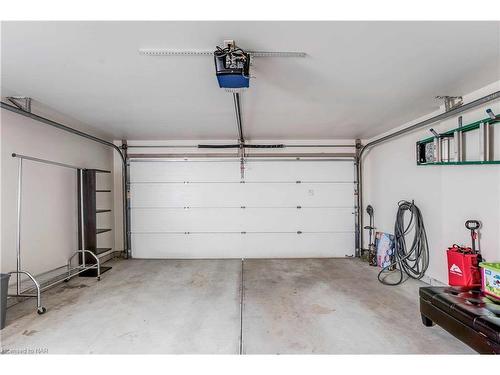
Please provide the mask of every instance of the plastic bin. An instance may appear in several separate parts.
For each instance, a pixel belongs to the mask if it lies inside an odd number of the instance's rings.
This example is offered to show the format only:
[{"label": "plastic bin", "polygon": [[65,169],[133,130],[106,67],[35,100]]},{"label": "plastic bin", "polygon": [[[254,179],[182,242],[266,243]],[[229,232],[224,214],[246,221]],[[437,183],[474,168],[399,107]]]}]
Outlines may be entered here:
[{"label": "plastic bin", "polygon": [[478,265],[481,267],[482,277],[482,290],[485,295],[496,302],[500,302],[500,263],[492,263],[482,262]]},{"label": "plastic bin", "polygon": [[0,329],[3,329],[5,326],[6,318],[7,300],[8,288],[10,276],[10,274],[4,274],[0,273]]}]

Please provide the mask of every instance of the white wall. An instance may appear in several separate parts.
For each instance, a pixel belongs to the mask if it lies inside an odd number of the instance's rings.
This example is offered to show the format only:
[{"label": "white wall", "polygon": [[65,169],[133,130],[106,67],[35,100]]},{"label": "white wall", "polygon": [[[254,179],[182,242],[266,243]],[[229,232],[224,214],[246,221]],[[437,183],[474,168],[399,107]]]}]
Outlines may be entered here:
[{"label": "white wall", "polygon": [[[46,271],[57,266],[64,265],[68,256],[77,249],[77,198],[76,171],[69,169],[41,164],[30,161],[23,161],[23,170],[22,250],[23,268],[35,274]],[[0,269],[2,273],[16,269],[16,213],[17,171],[18,159],[11,157],[13,152],[87,168],[112,169],[112,155],[114,151],[108,147],[2,109],[1,116],[1,235]],[[113,188],[111,175],[104,175],[97,180],[101,187]],[[113,235],[111,234],[98,245],[105,247],[113,247]],[[113,209],[113,201],[110,197],[102,199],[101,204]],[[59,114],[44,113],[45,117],[61,119]],[[111,216],[106,224],[113,226],[113,220]],[[71,127],[71,122],[64,122]]]},{"label": "white wall", "polygon": [[[378,231],[393,232],[397,202],[403,199],[415,201],[422,211],[430,245],[430,265],[427,275],[441,282],[447,283],[447,270],[445,250],[454,243],[463,244],[470,244],[470,234],[464,226],[465,219],[477,219],[483,222],[480,239],[482,253],[485,259],[500,261],[500,165],[436,166],[416,166],[415,142],[431,135],[428,130],[431,126],[440,132],[457,127],[457,116],[379,145],[368,151],[364,158],[364,205],[372,204],[375,211],[375,225]],[[463,114],[463,123],[466,124],[488,117],[484,110],[491,107],[496,114],[500,114],[500,101],[495,101]],[[468,102],[493,92],[500,90],[500,81],[464,96],[464,101]],[[495,125],[495,159],[500,161],[500,125]],[[443,110],[421,117],[422,120],[441,112]],[[468,144],[468,148],[474,145],[473,135]],[[417,120],[401,126],[406,127],[421,120]],[[369,218],[365,215],[365,224]],[[365,246],[367,240],[365,232]]]}]

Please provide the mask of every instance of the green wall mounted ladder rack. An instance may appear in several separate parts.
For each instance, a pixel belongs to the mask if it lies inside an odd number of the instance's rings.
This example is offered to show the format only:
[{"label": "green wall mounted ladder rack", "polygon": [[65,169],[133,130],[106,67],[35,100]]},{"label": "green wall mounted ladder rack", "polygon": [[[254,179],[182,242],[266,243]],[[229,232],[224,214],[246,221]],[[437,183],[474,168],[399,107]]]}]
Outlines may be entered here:
[{"label": "green wall mounted ladder rack", "polygon": [[[495,118],[490,117],[462,126],[447,131],[436,136],[430,137],[416,142],[416,151],[417,165],[479,165],[500,164],[500,160],[493,160],[493,157],[495,149],[493,127],[500,122],[500,116],[495,116]],[[475,130],[479,131],[479,135],[478,139],[479,145],[479,156],[478,160],[466,160],[464,143],[464,134]]]}]

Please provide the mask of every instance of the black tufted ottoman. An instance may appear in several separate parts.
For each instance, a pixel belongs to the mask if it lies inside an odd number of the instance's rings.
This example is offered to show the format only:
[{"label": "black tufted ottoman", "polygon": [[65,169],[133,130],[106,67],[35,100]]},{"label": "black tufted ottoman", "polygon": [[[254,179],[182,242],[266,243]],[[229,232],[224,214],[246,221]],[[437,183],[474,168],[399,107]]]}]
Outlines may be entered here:
[{"label": "black tufted ottoman", "polygon": [[483,296],[479,289],[460,287],[423,287],[419,289],[420,299],[420,310],[423,324],[428,327],[437,324],[480,353],[500,353],[500,304],[495,303]]}]

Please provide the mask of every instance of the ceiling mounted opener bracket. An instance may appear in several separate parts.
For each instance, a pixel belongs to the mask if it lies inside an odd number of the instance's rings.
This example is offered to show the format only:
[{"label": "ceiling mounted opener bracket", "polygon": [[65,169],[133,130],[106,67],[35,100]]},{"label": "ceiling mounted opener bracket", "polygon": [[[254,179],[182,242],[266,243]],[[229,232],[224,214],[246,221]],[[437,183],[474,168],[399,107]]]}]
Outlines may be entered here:
[{"label": "ceiling mounted opener bracket", "polygon": [[460,107],[463,103],[463,97],[461,96],[436,96],[435,99],[442,100],[444,101],[445,109],[446,113],[447,112],[456,108]]},{"label": "ceiling mounted opener bracket", "polygon": [[6,97],[10,102],[18,108],[26,112],[31,113],[31,100],[33,100],[29,97],[21,96],[9,96],[11,97]]}]

